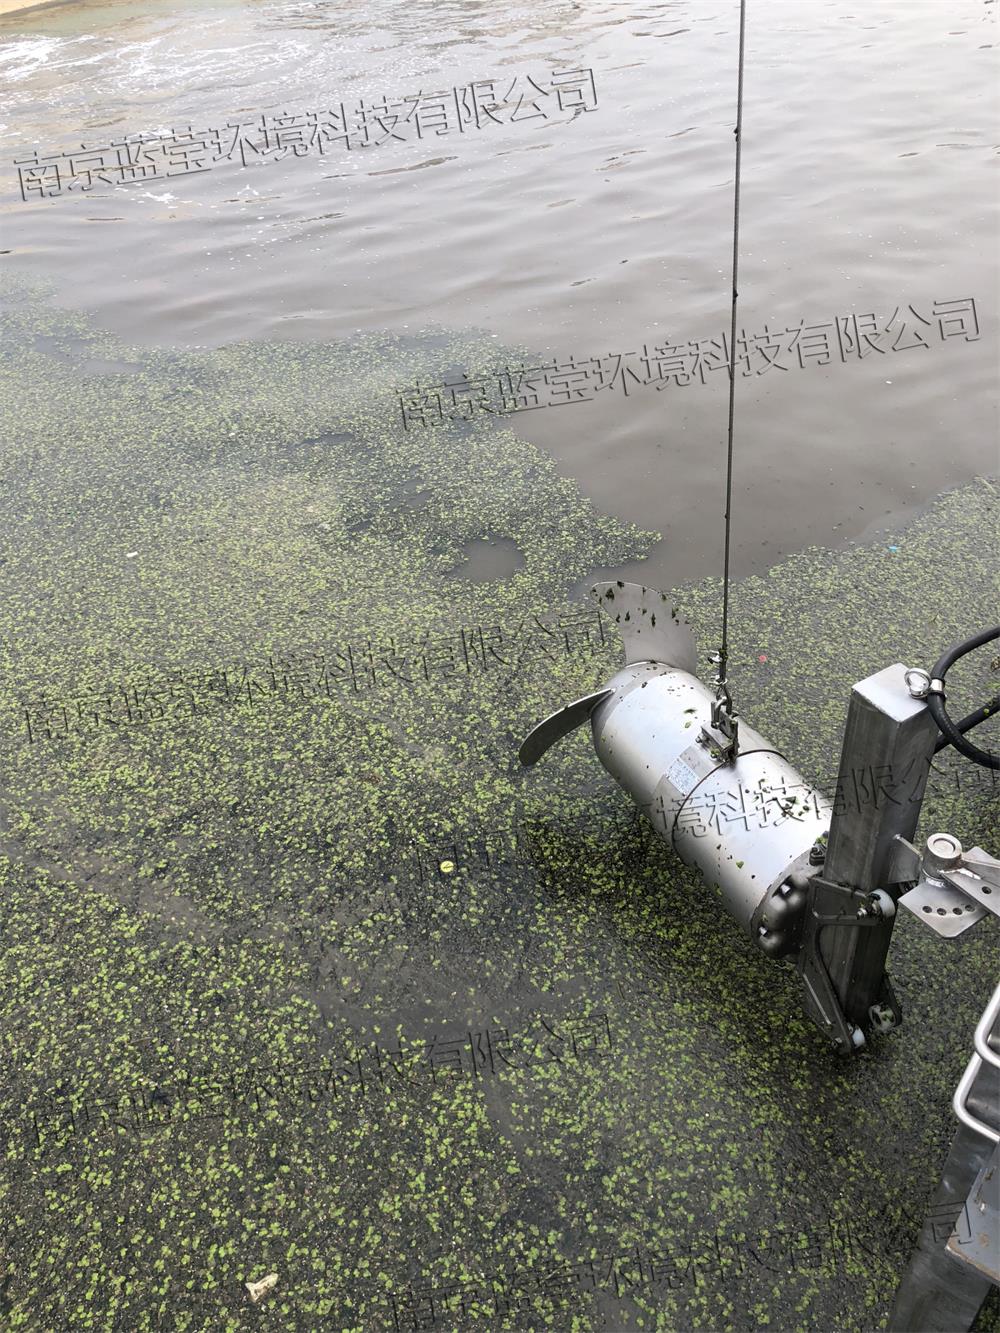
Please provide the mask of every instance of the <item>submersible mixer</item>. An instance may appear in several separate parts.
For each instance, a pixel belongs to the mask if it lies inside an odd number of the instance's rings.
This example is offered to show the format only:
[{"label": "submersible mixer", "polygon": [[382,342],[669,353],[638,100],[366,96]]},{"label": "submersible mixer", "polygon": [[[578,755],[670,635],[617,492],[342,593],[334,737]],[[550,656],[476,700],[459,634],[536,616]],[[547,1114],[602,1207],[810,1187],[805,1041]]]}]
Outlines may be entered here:
[{"label": "submersible mixer", "polygon": [[553,713],[530,732],[518,751],[522,763],[531,766],[557,741],[588,720],[599,759],[666,841],[720,893],[722,903],[764,953],[774,958],[793,956],[805,988],[805,1008],[840,1052],[861,1049],[868,1033],[889,1031],[901,1021],[901,1011],[884,968],[898,902],[939,934],[954,938],[991,912],[1000,916],[1000,863],[977,846],[966,851],[952,834],[933,834],[920,852],[912,845],[931,762],[937,751],[950,744],[986,767],[1000,768],[1000,761],[969,743],[962,733],[998,710],[998,699],[953,724],[944,710],[944,672],[958,656],[1000,634],[997,627],[953,649],[928,673],[896,663],[853,686],[838,776],[838,793],[868,789],[866,797],[833,805],[808,783],[783,755],[696,677],[697,647],[690,627],[664,592],[620,581],[597,584],[593,592],[621,630],[627,664],[600,688]]},{"label": "submersible mixer", "polygon": [[774,957],[792,951],[796,937],[794,926],[805,906],[803,876],[818,865],[830,821],[830,805],[765,738],[741,721],[738,740],[713,722],[714,694],[696,677],[697,653],[693,632],[664,593],[634,584],[617,582],[598,584],[593,591],[622,630],[627,664],[603,688],[568,705],[535,728],[520,747],[521,762],[532,765],[556,740],[589,719],[596,751],[602,763],[686,863],[694,864],[721,893],[726,909]]}]

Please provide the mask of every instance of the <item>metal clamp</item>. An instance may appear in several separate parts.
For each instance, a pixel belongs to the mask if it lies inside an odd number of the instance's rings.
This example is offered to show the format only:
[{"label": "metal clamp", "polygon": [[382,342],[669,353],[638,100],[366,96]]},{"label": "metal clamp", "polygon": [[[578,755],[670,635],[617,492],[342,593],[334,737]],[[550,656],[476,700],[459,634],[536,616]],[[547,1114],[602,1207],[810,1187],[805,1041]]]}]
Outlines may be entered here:
[{"label": "metal clamp", "polygon": [[1000,916],[1000,863],[978,846],[964,851],[958,839],[949,834],[937,833],[928,836],[923,854],[897,834],[890,870],[890,883],[910,882],[914,885],[897,900],[939,935],[954,937],[976,924],[989,912]]},{"label": "metal clamp", "polygon": [[943,695],[945,691],[945,682],[938,678],[932,678],[928,672],[921,668],[907,668],[904,673],[904,680],[911,697],[918,699],[924,699],[930,694],[938,694]]},{"label": "metal clamp", "polygon": [[699,740],[705,744],[716,759],[726,764],[734,763],[739,754],[739,733],[738,714],[733,710],[731,698],[725,681],[717,677],[717,696],[711,705],[710,724],[702,724]]}]

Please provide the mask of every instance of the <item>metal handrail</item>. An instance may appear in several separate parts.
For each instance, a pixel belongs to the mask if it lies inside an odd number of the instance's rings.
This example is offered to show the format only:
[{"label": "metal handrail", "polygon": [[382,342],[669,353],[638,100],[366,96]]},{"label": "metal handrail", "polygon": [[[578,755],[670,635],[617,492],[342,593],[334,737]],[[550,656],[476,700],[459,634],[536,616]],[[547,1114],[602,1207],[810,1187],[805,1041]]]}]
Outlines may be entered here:
[{"label": "metal handrail", "polygon": [[957,1087],[951,1104],[958,1119],[969,1128],[1000,1144],[1000,1134],[968,1111],[967,1101],[976,1079],[985,1062],[1000,1068],[1000,1059],[988,1046],[987,1039],[990,1029],[1000,1013],[1000,985],[998,985],[985,1009],[975,1032],[975,1050]]},{"label": "metal handrail", "polygon": [[1000,1055],[996,1054],[988,1045],[990,1030],[1000,1014],[1000,985],[998,985],[980,1020],[975,1032],[974,1042],[976,1051],[980,1058],[994,1066],[1000,1069]]}]

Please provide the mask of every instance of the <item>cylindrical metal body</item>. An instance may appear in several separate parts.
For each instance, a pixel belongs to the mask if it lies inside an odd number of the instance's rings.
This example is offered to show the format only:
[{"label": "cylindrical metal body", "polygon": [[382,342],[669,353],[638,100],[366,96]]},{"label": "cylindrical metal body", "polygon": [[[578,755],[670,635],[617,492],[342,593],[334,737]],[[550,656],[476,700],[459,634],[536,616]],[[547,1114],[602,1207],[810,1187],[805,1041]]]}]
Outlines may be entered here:
[{"label": "cylindrical metal body", "polygon": [[710,884],[718,886],[727,910],[752,935],[754,914],[766,896],[793,872],[808,867],[811,848],[830,826],[830,806],[771,745],[741,718],[739,724],[739,753],[734,763],[723,763],[713,757],[711,741],[701,730],[711,725],[712,693],[693,674],[652,662],[638,662],[626,667],[606,683],[615,693],[596,707],[591,715],[594,744],[601,762],[649,818],[659,833],[687,863],[698,866]]}]

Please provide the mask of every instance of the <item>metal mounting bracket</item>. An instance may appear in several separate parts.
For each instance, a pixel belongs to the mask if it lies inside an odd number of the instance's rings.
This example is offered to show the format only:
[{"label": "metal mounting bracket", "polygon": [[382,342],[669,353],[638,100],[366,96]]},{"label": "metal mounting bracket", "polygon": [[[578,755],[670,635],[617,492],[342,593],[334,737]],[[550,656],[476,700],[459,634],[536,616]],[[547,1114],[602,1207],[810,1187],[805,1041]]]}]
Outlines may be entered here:
[{"label": "metal mounting bracket", "polygon": [[902,1012],[887,975],[882,972],[870,1006],[863,1016],[846,1014],[830,975],[821,942],[824,930],[829,927],[849,927],[861,931],[890,924],[895,910],[891,896],[881,891],[869,894],[829,880],[818,874],[810,880],[808,902],[803,924],[802,943],[796,965],[804,986],[806,1010],[841,1054],[849,1054],[865,1047],[865,1035],[861,1023],[862,1017],[880,1031],[889,1030],[902,1022]]},{"label": "metal mounting bracket", "polygon": [[731,712],[726,698],[717,698],[711,705],[711,723],[702,725],[699,738],[702,743],[707,745],[717,759],[724,763],[733,763],[738,756],[739,750],[738,725],[737,715]]},{"label": "metal mounting bracket", "polygon": [[954,938],[978,923],[989,912],[1000,917],[1000,862],[978,847],[963,851],[961,843],[950,834],[931,834],[922,853],[902,837],[897,836],[892,862],[894,882],[917,881],[897,901],[942,937]]}]

